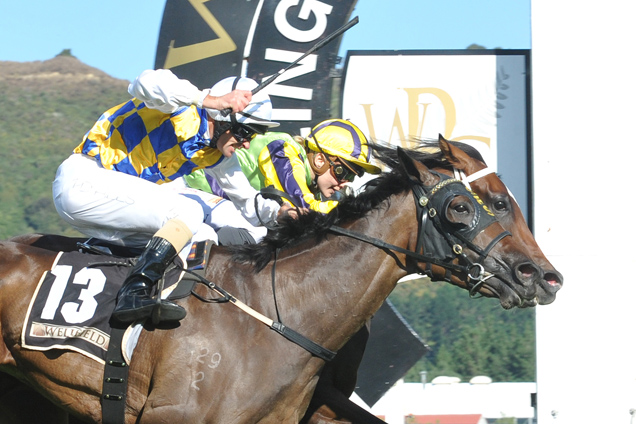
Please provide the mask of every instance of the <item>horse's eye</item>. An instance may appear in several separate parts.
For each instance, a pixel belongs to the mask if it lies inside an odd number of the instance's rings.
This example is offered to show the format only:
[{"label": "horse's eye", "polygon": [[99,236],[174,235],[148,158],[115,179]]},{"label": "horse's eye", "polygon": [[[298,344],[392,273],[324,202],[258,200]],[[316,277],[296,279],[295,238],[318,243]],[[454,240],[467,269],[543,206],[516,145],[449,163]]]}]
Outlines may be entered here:
[{"label": "horse's eye", "polygon": [[507,211],[508,209],[507,203],[503,201],[498,201],[494,202],[493,206],[496,211],[501,211],[499,212]]},{"label": "horse's eye", "polygon": [[455,212],[460,213],[465,213],[469,212],[469,208],[464,204],[460,204],[455,206],[454,207]]}]

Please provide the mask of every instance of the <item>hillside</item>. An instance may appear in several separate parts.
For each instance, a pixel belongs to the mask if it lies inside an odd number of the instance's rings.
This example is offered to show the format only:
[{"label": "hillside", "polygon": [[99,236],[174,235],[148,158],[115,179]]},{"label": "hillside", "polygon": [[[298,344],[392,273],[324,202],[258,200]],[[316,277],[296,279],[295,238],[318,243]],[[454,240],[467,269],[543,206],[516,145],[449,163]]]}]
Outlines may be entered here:
[{"label": "hillside", "polygon": [[[57,167],[81,141],[83,136],[104,111],[128,99],[127,88],[129,81],[115,79],[97,69],[88,66],[71,56],[59,56],[47,61],[22,63],[0,61],[0,239],[33,232],[79,235],[60,219],[52,203],[51,186]],[[420,371],[427,370],[429,379],[439,375],[461,376],[464,381],[476,375],[488,375],[496,381],[535,381],[535,356],[534,309],[504,311],[494,299],[470,299],[466,291],[443,283],[418,284],[408,283],[399,286],[390,298],[398,310],[433,350],[408,373],[409,381],[418,381]]]},{"label": "hillside", "polygon": [[58,56],[50,60],[24,63],[0,61],[0,145],[2,152],[0,159],[0,239],[31,232],[45,232],[75,234],[57,215],[51,197],[51,186],[57,167],[81,141],[83,136],[104,111],[128,98],[127,89],[128,81],[113,78],[99,70],[88,66],[71,56]]}]

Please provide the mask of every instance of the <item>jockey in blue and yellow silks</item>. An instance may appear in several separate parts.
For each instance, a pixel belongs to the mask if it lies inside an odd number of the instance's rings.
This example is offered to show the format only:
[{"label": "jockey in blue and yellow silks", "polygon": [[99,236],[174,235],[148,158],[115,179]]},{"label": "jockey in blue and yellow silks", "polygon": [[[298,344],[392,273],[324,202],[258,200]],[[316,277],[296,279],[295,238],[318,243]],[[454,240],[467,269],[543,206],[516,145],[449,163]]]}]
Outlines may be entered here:
[{"label": "jockey in blue and yellow silks", "polygon": [[[188,254],[192,241],[209,240],[218,241],[219,222],[235,224],[238,229],[257,228],[260,219],[273,222],[285,208],[270,200],[255,201],[257,193],[244,176],[234,154],[236,150],[247,147],[256,134],[261,134],[279,124],[271,120],[272,105],[268,95],[261,93],[251,94],[257,83],[249,78],[228,77],[208,89],[200,90],[188,81],[180,79],[169,70],[149,70],[143,72],[128,88],[132,99],[105,112],[70,156],[59,167],[53,185],[54,204],[61,217],[77,230],[87,235],[130,246],[146,247],[119,291],[113,317],[124,324],[154,316],[152,321],[177,321],[186,317],[185,309],[173,302],[156,300],[151,297],[152,288],[178,253]],[[172,181],[204,167],[213,175],[232,202],[217,204]],[[221,113],[229,108],[231,113]]]},{"label": "jockey in blue and yellow silks", "polygon": [[[286,133],[272,132],[255,137],[249,149],[237,152],[237,157],[245,174],[252,185],[257,190],[271,186],[286,193],[292,198],[294,207],[328,213],[339,203],[329,199],[356,176],[361,176],[366,172],[377,174],[381,169],[370,163],[371,155],[369,143],[361,130],[349,121],[333,119],[317,124],[306,139],[292,137]],[[189,186],[221,195],[214,180],[201,171],[185,177]]]},{"label": "jockey in blue and yellow silks", "polygon": [[170,115],[148,107],[141,100],[134,98],[124,103],[114,107],[104,113],[89,132],[85,136],[83,142],[73,151],[96,158],[103,168],[122,172],[161,184],[191,173],[195,170],[215,166],[223,159],[221,151],[209,145],[208,126],[208,116],[204,109],[194,106],[182,107]]}]

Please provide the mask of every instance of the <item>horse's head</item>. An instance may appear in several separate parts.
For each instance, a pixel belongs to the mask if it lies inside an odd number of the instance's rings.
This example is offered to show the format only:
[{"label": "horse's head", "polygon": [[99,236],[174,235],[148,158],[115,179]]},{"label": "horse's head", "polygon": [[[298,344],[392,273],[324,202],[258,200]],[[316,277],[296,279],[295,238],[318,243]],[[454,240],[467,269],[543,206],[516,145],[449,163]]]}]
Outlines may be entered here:
[{"label": "horse's head", "polygon": [[[511,231],[499,221],[498,215],[478,195],[459,180],[431,170],[421,162],[413,159],[403,149],[398,149],[398,159],[401,168],[413,182],[413,190],[416,200],[421,227],[416,244],[416,252],[438,259],[428,262],[428,274],[442,275],[453,283],[470,290],[471,294],[479,293],[491,297],[498,297],[504,308],[531,306],[552,302],[560,285],[560,275],[554,270],[551,277],[532,259],[524,237],[517,236]],[[442,138],[440,142],[443,150],[452,147]],[[522,231],[515,230],[519,234],[526,234]],[[554,285],[551,280],[559,281]],[[502,215],[501,207],[498,213]]]},{"label": "horse's head", "polygon": [[558,290],[562,287],[563,277],[553,266],[545,256],[533,236],[516,201],[510,191],[497,175],[482,161],[469,155],[458,147],[440,137],[439,144],[446,159],[456,172],[463,176],[464,181],[481,199],[495,215],[503,228],[511,233],[513,238],[519,241],[519,246],[530,261],[526,263],[520,263],[516,270],[515,279],[522,285],[524,281],[531,280],[537,287],[537,294],[536,299],[539,304],[548,304],[554,301]]}]

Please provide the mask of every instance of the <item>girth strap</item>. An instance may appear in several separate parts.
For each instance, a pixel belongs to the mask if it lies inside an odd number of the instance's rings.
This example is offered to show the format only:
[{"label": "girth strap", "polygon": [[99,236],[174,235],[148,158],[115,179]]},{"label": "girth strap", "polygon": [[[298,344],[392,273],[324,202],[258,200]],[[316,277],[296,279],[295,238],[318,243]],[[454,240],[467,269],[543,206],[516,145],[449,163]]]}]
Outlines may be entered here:
[{"label": "girth strap", "polygon": [[123,357],[121,348],[123,338],[126,328],[112,328],[111,331],[108,350],[106,354],[103,381],[101,402],[102,406],[102,422],[105,424],[121,424],[125,422],[126,395],[128,384],[128,374],[129,368]]}]

